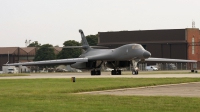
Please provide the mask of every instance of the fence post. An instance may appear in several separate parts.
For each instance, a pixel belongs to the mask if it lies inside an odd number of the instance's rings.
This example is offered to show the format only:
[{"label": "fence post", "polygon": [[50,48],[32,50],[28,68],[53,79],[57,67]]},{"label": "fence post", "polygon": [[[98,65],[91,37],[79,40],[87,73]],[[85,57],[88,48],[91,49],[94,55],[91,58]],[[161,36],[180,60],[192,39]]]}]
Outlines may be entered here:
[{"label": "fence post", "polygon": [[182,69],[182,62],[181,64],[181,71]]},{"label": "fence post", "polygon": [[186,64],[186,71],[187,69],[187,62]]}]

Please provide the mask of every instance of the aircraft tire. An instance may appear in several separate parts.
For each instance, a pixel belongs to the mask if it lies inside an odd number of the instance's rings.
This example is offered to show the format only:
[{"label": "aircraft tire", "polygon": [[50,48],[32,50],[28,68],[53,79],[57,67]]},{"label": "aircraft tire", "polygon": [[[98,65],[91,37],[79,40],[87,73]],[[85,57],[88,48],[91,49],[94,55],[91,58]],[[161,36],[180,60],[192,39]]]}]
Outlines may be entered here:
[{"label": "aircraft tire", "polygon": [[121,70],[117,70],[117,75],[121,75]]},{"label": "aircraft tire", "polygon": [[111,73],[111,75],[116,75],[116,70],[112,70]]},{"label": "aircraft tire", "polygon": [[91,75],[95,75],[95,71],[93,70],[91,70]]},{"label": "aircraft tire", "polygon": [[132,70],[132,75],[137,75],[138,74],[138,70]]},{"label": "aircraft tire", "polygon": [[135,75],[135,71],[133,69],[132,71],[132,75]]},{"label": "aircraft tire", "polygon": [[94,71],[96,70],[92,70],[91,73],[91,75],[101,75],[101,71],[100,70]]},{"label": "aircraft tire", "polygon": [[132,75],[135,75],[136,73],[136,71],[134,70],[132,70]]},{"label": "aircraft tire", "polygon": [[96,75],[101,75],[101,71],[99,70],[97,70],[96,73]]}]

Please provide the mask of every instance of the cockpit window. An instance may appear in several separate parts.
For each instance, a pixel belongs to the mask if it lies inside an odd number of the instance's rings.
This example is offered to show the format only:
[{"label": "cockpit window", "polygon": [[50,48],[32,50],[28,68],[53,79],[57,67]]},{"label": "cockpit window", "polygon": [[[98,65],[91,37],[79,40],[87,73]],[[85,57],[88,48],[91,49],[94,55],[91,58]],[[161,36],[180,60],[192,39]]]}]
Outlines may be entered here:
[{"label": "cockpit window", "polygon": [[140,45],[134,45],[133,44],[132,49],[145,49]]}]

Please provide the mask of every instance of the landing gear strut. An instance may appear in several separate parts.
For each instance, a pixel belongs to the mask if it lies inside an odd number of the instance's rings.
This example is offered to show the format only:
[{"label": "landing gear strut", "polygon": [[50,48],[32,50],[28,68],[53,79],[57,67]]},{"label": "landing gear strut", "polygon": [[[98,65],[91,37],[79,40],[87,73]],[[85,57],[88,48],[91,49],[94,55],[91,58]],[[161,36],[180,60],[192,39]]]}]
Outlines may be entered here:
[{"label": "landing gear strut", "polygon": [[111,73],[111,75],[121,75],[121,70],[112,70]]}]

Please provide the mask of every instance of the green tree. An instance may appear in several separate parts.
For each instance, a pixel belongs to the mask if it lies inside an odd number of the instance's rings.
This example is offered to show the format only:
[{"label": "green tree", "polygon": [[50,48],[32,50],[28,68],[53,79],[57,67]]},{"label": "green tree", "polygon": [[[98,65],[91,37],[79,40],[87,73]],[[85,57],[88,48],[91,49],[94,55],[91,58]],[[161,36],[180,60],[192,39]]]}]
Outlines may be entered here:
[{"label": "green tree", "polygon": [[34,61],[38,61],[47,60],[52,60],[56,58],[54,51],[53,46],[49,44],[45,44],[41,46],[37,51],[35,56]]},{"label": "green tree", "polygon": [[[62,51],[58,53],[57,58],[60,59],[72,58],[76,58],[80,56],[81,52],[81,49],[77,48],[64,48],[61,50]],[[65,46],[78,46],[82,45],[78,42],[74,40],[70,40],[66,41],[62,44]]]},{"label": "green tree", "polygon": [[26,47],[40,47],[42,45],[37,42],[39,41],[35,41],[33,42]]},{"label": "green tree", "polygon": [[89,45],[92,46],[96,46],[98,42],[98,34],[94,35],[90,35],[86,36],[86,38],[88,42]]}]

